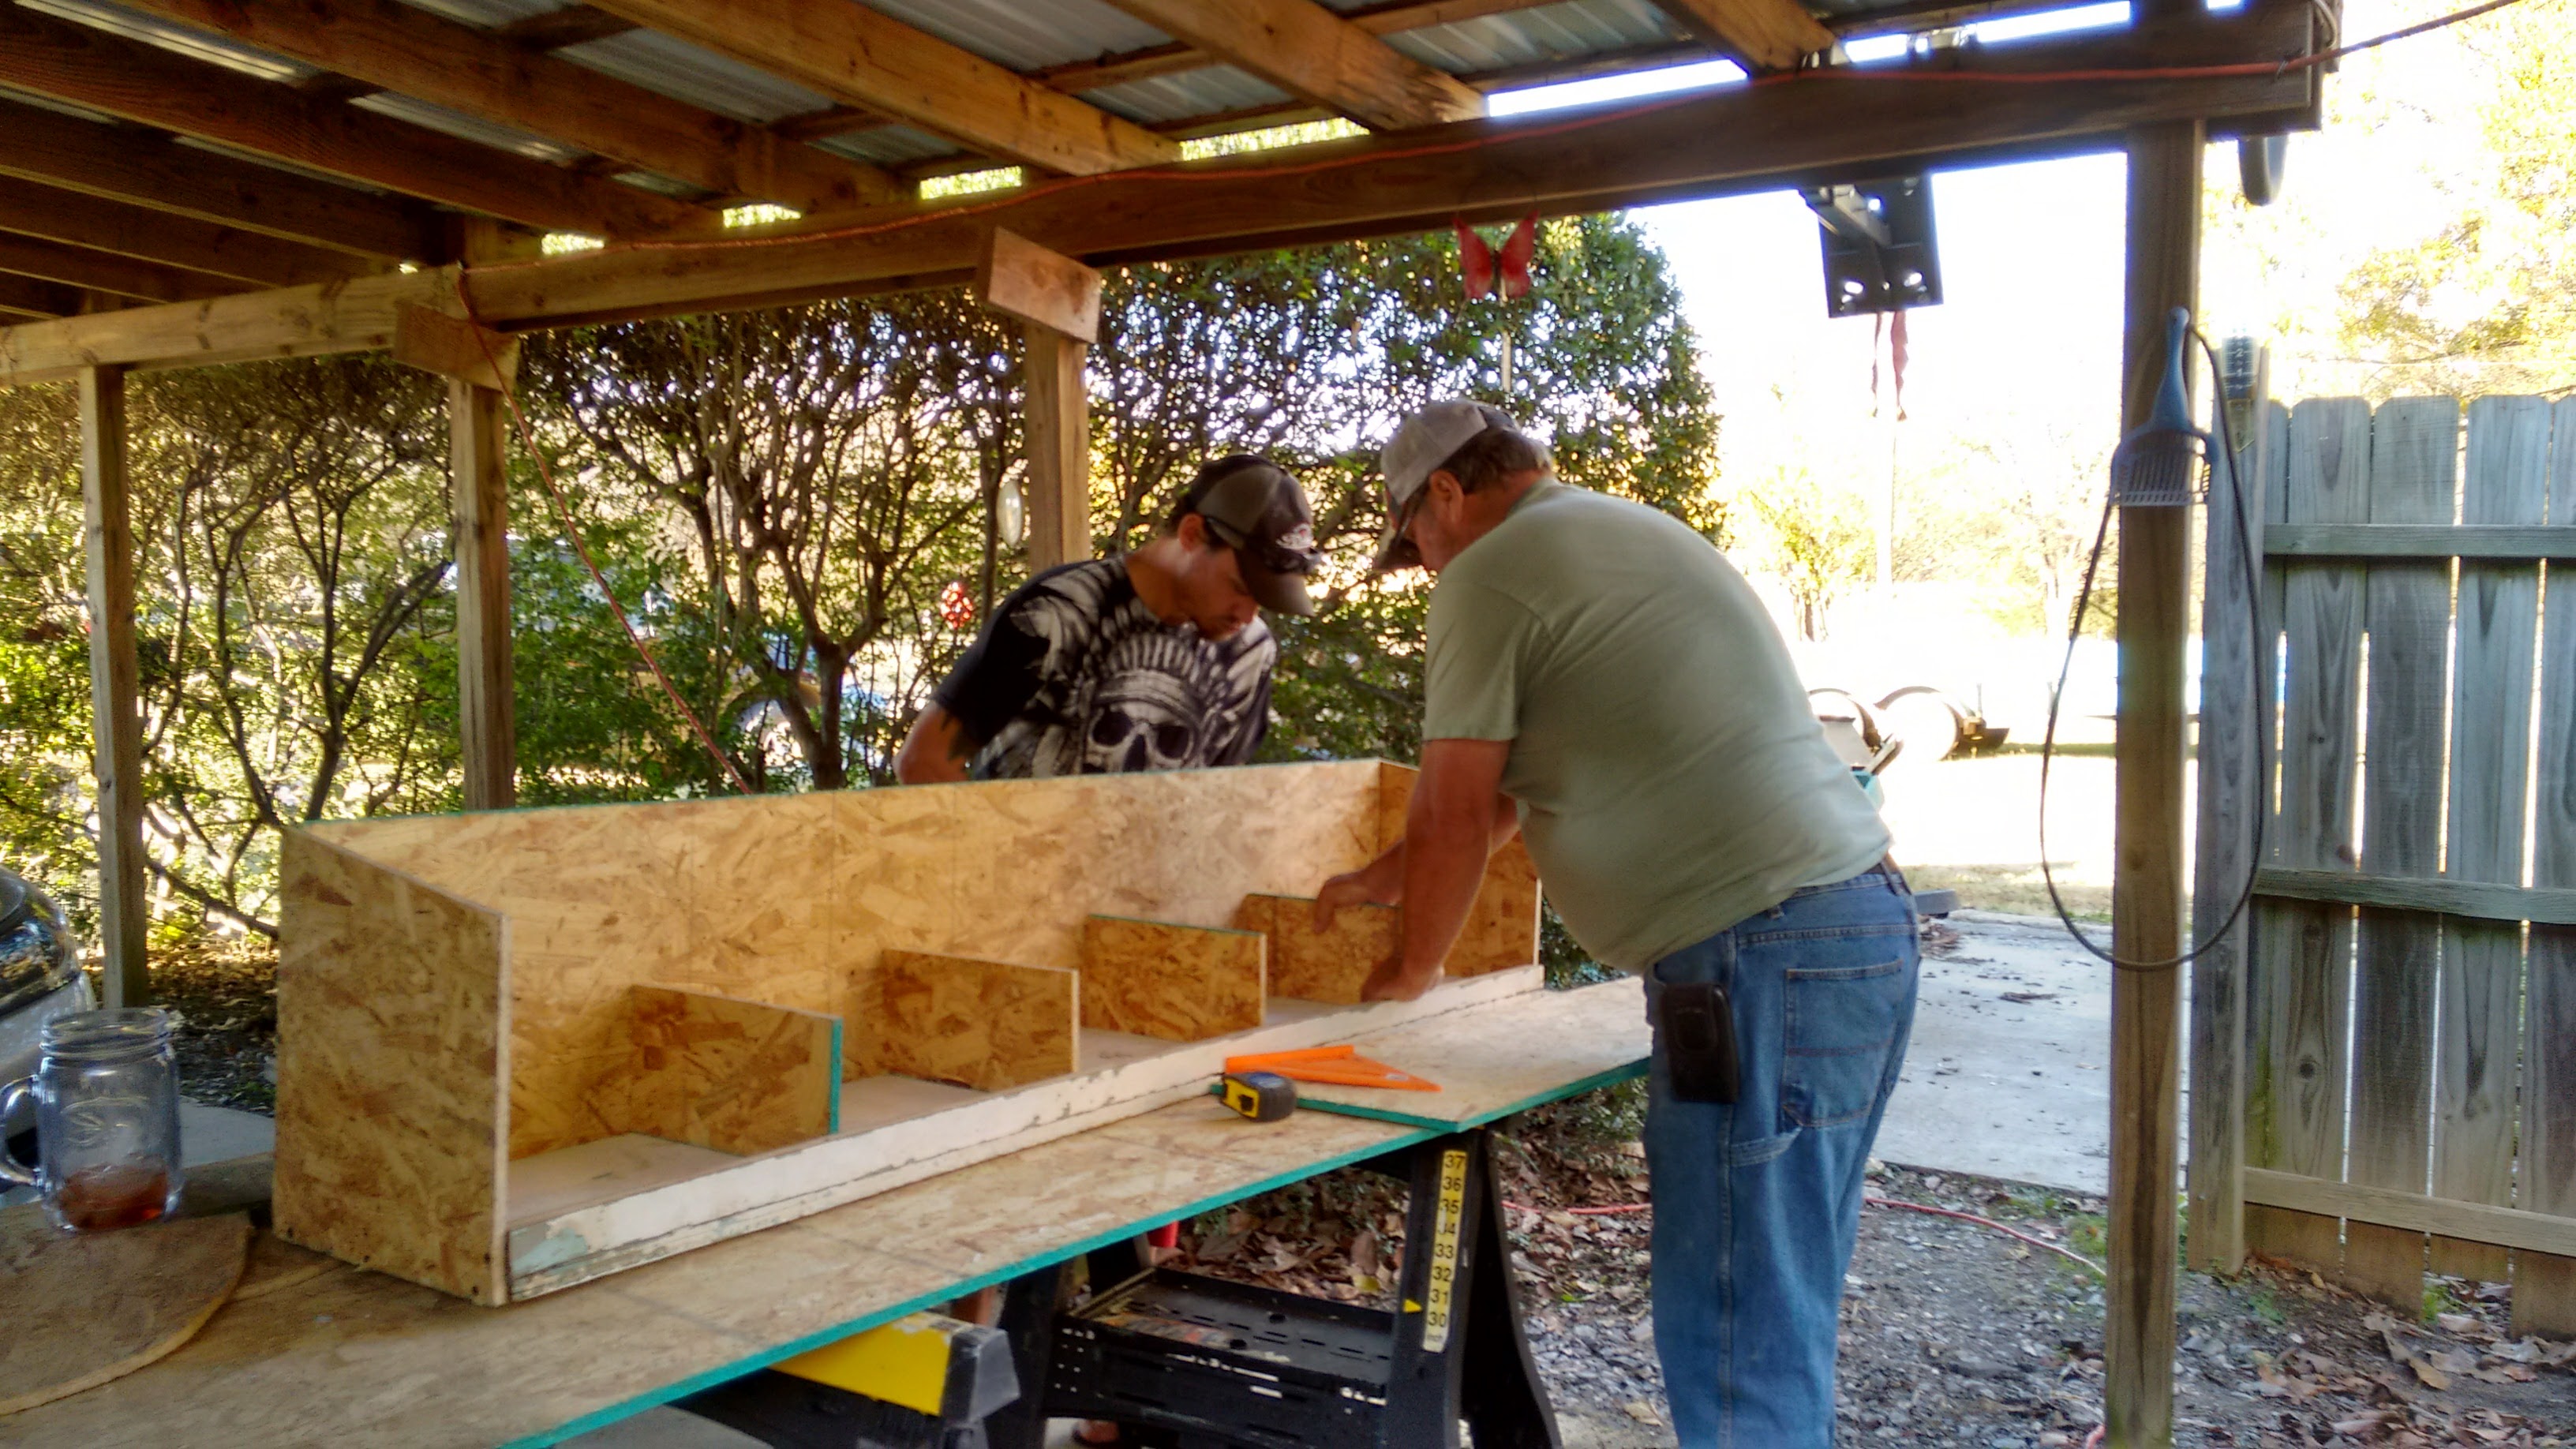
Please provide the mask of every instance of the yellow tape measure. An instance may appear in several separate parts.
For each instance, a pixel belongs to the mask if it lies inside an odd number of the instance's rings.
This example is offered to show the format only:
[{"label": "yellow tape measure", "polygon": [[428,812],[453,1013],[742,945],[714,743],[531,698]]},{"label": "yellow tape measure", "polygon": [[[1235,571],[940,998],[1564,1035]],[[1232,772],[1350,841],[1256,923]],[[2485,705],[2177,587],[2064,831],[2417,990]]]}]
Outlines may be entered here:
[{"label": "yellow tape measure", "polygon": [[1221,1079],[1219,1095],[1227,1107],[1254,1122],[1269,1122],[1284,1119],[1294,1110],[1298,1099],[1295,1084],[1287,1078],[1269,1072],[1246,1072],[1226,1075]]}]

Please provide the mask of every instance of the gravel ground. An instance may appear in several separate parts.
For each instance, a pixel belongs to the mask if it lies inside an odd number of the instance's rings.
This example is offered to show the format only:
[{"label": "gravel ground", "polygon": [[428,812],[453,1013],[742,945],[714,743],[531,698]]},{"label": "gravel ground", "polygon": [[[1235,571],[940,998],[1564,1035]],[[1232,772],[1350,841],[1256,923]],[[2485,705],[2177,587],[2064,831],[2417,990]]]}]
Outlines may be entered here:
[{"label": "gravel ground", "polygon": [[[2259,1265],[2232,1281],[2186,1273],[2180,1294],[2179,1446],[2576,1445],[2576,1344],[2510,1339],[2503,1288],[2449,1282],[2428,1299],[2430,1311],[2399,1313],[2294,1273]],[[2102,1300],[2095,1273],[2047,1247],[2020,1242],[1990,1227],[1895,1206],[1866,1207],[1843,1305],[1839,1439],[1943,1449],[2043,1449],[2080,1445],[2101,1420]],[[1655,1449],[1672,1445],[1650,1322],[1648,1212],[1574,1213],[1569,1208],[1642,1202],[1648,1188],[1632,1144],[1584,1147],[1563,1120],[1522,1126],[1524,1152],[1505,1171],[1519,1269],[1533,1354],[1567,1423],[1567,1441],[1594,1449]],[[1378,1302],[1400,1256],[1400,1194],[1376,1179],[1336,1176],[1217,1215],[1215,1235],[1187,1234],[1185,1267],[1330,1297]],[[1883,1200],[1971,1213],[2099,1261],[2102,1205],[2098,1200],[1985,1179],[1881,1166],[1870,1191]]]}]

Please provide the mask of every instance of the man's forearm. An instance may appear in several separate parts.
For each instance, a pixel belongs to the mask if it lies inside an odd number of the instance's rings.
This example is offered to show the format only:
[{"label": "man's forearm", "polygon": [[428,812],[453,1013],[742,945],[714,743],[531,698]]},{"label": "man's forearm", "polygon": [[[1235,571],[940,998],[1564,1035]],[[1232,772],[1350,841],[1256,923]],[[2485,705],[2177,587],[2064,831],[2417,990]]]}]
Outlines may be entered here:
[{"label": "man's forearm", "polygon": [[1401,974],[1406,980],[1426,985],[1436,978],[1467,917],[1481,883],[1493,842],[1489,822],[1470,819],[1442,820],[1434,816],[1425,832],[1408,829],[1404,858]]}]

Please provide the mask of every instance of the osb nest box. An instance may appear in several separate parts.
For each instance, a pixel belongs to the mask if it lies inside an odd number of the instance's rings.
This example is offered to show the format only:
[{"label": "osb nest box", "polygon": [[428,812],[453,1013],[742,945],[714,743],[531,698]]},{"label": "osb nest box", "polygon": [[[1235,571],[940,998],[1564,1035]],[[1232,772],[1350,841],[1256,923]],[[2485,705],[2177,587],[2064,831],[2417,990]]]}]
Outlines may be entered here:
[{"label": "osb nest box", "polygon": [[1348,762],[325,823],[288,836],[281,935],[275,1226],[289,1240],[487,1304],[529,1297],[805,1215],[1205,1091],[1227,1055],[1314,1045],[1538,988],[1536,876],[1517,844],[1496,856],[1443,983],[1418,1002],[1357,1005],[1359,982],[1396,940],[1393,910],[1347,911],[1329,934],[1269,897],[1301,897],[1400,838],[1413,771],[1376,762]]}]

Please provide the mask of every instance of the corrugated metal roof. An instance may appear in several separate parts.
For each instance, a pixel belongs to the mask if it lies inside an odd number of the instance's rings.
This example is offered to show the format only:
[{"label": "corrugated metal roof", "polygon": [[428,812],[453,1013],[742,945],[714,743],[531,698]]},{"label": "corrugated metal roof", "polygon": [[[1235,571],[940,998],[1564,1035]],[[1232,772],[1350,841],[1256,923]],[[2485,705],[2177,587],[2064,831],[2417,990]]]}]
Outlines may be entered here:
[{"label": "corrugated metal roof", "polygon": [[1172,43],[1171,37],[1099,0],[871,0],[871,8],[1018,71],[1029,71]]},{"label": "corrugated metal roof", "polygon": [[558,163],[578,159],[590,153],[514,127],[498,124],[435,104],[390,92],[380,92],[352,99],[353,106],[454,136],[538,160]]},{"label": "corrugated metal roof", "polygon": [[553,0],[404,0],[407,4],[453,20],[483,28],[492,28],[540,14],[549,13],[564,7]]},{"label": "corrugated metal roof", "polygon": [[1229,66],[1211,66],[1082,92],[1081,99],[1133,120],[1148,124],[1181,121],[1285,103],[1295,98],[1268,82]]},{"label": "corrugated metal roof", "polygon": [[1475,73],[1543,64],[1688,39],[1652,0],[1570,0],[1566,3],[1487,16],[1451,24],[1394,34],[1385,38],[1394,48],[1432,66],[1456,73]]},{"label": "corrugated metal roof", "polygon": [[296,82],[321,74],[317,69],[101,0],[24,0],[25,7],[163,48],[180,55],[272,81]]},{"label": "corrugated metal roof", "polygon": [[654,31],[640,29],[556,51],[563,59],[737,120],[766,124],[784,117],[829,109],[833,103],[827,96],[688,42]]},{"label": "corrugated metal roof", "polygon": [[815,142],[821,149],[852,159],[887,165],[898,165],[961,154],[960,148],[944,138],[904,125],[885,125]]}]

